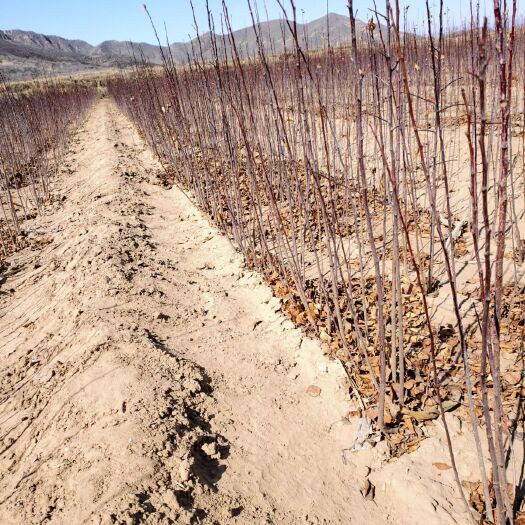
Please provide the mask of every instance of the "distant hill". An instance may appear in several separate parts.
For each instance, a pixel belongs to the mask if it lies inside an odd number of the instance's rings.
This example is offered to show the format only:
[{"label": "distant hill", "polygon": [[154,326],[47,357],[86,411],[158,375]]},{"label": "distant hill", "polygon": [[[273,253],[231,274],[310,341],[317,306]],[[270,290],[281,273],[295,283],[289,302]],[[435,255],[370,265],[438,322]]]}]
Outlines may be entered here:
[{"label": "distant hill", "polygon": [[[130,44],[123,42],[105,42],[98,46],[93,46],[82,40],[70,40],[59,37],[18,30],[0,30],[0,72],[4,73],[9,79],[24,79],[48,75],[57,75],[88,71],[95,71],[107,68],[130,65],[132,61],[130,57]],[[140,44],[146,50],[150,46],[158,54],[158,49],[148,44]]]},{"label": "distant hill", "polygon": [[[115,41],[106,41],[95,47],[83,40],[70,40],[56,36],[51,36],[20,30],[0,30],[0,71],[11,79],[24,79],[48,75],[56,75],[99,70],[115,67],[126,67],[133,63],[133,51],[137,56],[144,55],[150,63],[158,64],[162,62],[160,49],[152,44]],[[331,45],[336,46],[348,44],[350,40],[350,26],[349,17],[331,13],[323,17],[306,24],[298,24],[299,35],[306,35],[309,49],[318,49],[325,46],[329,37]],[[269,54],[277,54],[292,48],[293,40],[285,20],[272,20],[259,24],[260,35]],[[256,55],[257,51],[256,31],[251,26],[233,32],[238,51],[243,57]],[[200,53],[199,42],[195,39],[185,43],[174,43],[169,45],[176,64],[184,64],[193,53],[192,49]],[[201,36],[202,53],[205,59],[212,58],[212,33],[206,33]],[[217,35],[218,44],[230,51],[230,45],[227,37]],[[362,21],[356,21],[357,31],[362,34],[366,26]]]}]

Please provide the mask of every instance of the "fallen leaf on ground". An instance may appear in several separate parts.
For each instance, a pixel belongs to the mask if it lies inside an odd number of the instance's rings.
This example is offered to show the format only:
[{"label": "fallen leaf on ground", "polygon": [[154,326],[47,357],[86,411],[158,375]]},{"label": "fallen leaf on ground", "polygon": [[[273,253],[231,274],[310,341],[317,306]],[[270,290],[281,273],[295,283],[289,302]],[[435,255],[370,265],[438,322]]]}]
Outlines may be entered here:
[{"label": "fallen leaf on ground", "polygon": [[442,471],[447,470],[452,468],[451,466],[445,463],[441,462],[436,462],[432,464],[434,465],[433,466]]},{"label": "fallen leaf on ground", "polygon": [[307,388],[306,393],[312,397],[319,397],[321,393],[321,388],[315,385],[311,385]]}]

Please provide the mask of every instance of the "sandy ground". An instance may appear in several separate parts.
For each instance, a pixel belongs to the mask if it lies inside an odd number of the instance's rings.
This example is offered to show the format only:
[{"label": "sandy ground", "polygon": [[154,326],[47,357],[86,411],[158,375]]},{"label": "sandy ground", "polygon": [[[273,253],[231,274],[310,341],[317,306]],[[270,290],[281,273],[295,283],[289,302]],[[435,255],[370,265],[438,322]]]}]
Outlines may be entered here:
[{"label": "sandy ground", "polygon": [[[136,524],[143,523],[334,524],[338,523],[457,524],[467,523],[454,483],[439,423],[434,438],[424,441],[417,452],[389,462],[383,444],[351,453],[359,422],[346,418],[350,408],[342,366],[323,357],[320,347],[300,333],[279,312],[279,303],[258,275],[245,269],[242,258],[177,188],[168,191],[153,182],[160,167],[127,120],[106,100],[100,101],[75,137],[61,177],[54,182],[54,202],[43,216],[27,224],[30,246],[11,258],[6,280],[1,284],[0,353],[0,524]],[[463,478],[475,477],[473,449],[458,420],[451,418]]]}]

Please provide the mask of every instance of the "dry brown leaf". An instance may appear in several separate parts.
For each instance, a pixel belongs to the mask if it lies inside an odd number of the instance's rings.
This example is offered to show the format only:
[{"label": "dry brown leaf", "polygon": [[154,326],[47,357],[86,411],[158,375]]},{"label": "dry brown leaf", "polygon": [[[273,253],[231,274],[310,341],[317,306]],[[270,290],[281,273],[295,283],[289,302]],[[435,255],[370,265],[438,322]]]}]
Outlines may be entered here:
[{"label": "dry brown leaf", "polygon": [[417,438],[412,440],[407,443],[407,451],[409,454],[412,453],[420,447],[420,445],[424,438]]},{"label": "dry brown leaf", "polygon": [[414,379],[410,379],[406,381],[405,380],[404,387],[407,391],[408,390],[412,389],[415,385],[416,383]]},{"label": "dry brown leaf", "polygon": [[404,417],[403,420],[406,426],[408,431],[412,434],[416,434],[416,432],[414,426],[410,417]]},{"label": "dry brown leaf", "polygon": [[314,397],[319,397],[321,393],[321,388],[315,385],[310,385],[306,390],[306,392],[309,396]]},{"label": "dry brown leaf", "polygon": [[504,380],[511,385],[516,385],[520,382],[522,377],[522,373],[518,371],[509,371],[504,374],[503,377]]},{"label": "dry brown leaf", "polygon": [[514,524],[517,525],[525,525],[525,512],[519,512],[514,521]]},{"label": "dry brown leaf", "polygon": [[399,432],[398,433],[390,435],[389,440],[390,444],[395,445],[401,444],[404,439],[404,437],[403,433]]},{"label": "dry brown leaf", "polygon": [[294,322],[298,325],[302,325],[306,323],[307,319],[307,312],[303,311],[295,316],[294,318]]},{"label": "dry brown leaf", "polygon": [[319,337],[321,341],[327,343],[331,341],[332,339],[330,335],[324,330],[321,330],[319,334]]},{"label": "dry brown leaf", "polygon": [[280,282],[275,286],[274,292],[275,294],[278,298],[282,298],[289,294],[289,290],[288,288],[284,283]]},{"label": "dry brown leaf", "polygon": [[448,470],[452,468],[451,466],[445,463],[441,462],[434,462],[433,465],[435,467],[439,470],[442,471]]},{"label": "dry brown leaf", "polygon": [[436,419],[439,417],[439,411],[434,406],[433,409],[425,410],[418,410],[418,411],[407,409],[409,408],[403,408],[402,411],[403,414],[416,420],[421,422]]},{"label": "dry brown leaf", "polygon": [[369,407],[365,412],[368,418],[373,421],[377,419],[378,415],[377,408],[375,407]]}]

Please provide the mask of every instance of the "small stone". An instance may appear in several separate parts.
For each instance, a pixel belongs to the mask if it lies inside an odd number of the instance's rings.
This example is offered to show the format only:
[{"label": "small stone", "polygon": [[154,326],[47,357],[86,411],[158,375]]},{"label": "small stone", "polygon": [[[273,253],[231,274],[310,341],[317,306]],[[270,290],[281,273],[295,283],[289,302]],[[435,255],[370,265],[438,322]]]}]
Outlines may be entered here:
[{"label": "small stone", "polygon": [[166,491],[163,495],[163,499],[166,505],[172,510],[176,509],[180,509],[181,507],[179,502],[174,491],[172,490],[166,490]]},{"label": "small stone", "polygon": [[369,479],[365,479],[360,485],[360,491],[362,496],[367,500],[373,500],[375,496],[375,486],[371,483]]},{"label": "small stone", "polygon": [[193,512],[190,511],[186,509],[182,509],[180,513],[177,522],[181,524],[182,525],[191,525],[193,522],[194,516]]},{"label": "small stone", "polygon": [[52,369],[52,370],[47,371],[42,377],[41,381],[42,383],[46,383],[50,381],[55,375],[55,370]]},{"label": "small stone", "polygon": [[209,443],[202,445],[201,450],[208,456],[213,459],[218,459],[219,456],[216,443],[212,442],[213,443]]},{"label": "small stone", "polygon": [[186,379],[183,384],[183,388],[191,393],[197,393],[201,391],[201,387],[198,381],[197,381],[193,379]]},{"label": "small stone", "polygon": [[190,461],[186,459],[181,462],[179,466],[179,475],[182,482],[187,482],[190,478],[191,470],[191,466]]}]

